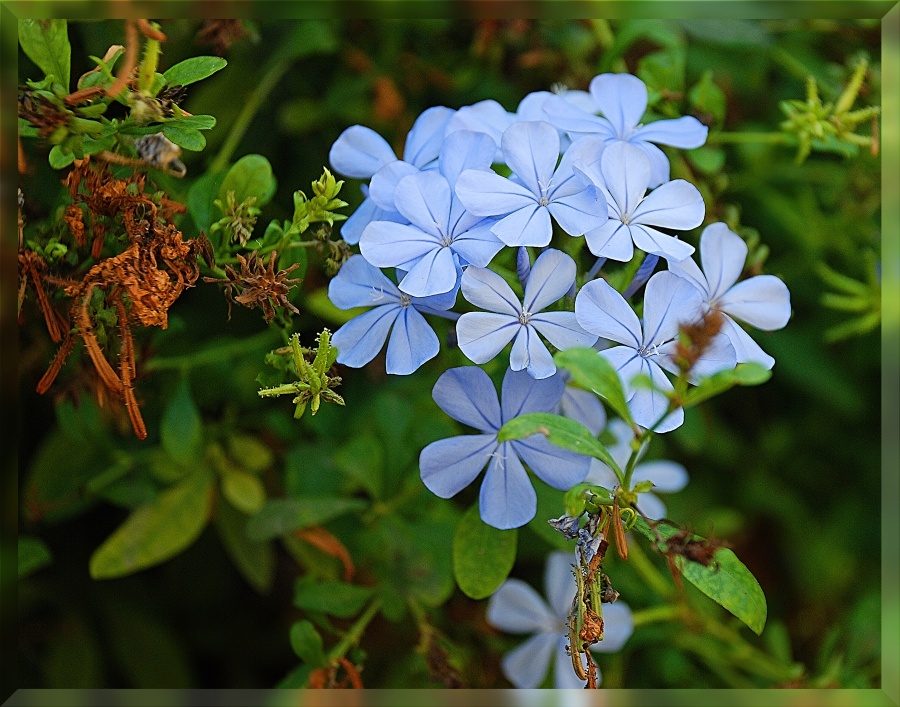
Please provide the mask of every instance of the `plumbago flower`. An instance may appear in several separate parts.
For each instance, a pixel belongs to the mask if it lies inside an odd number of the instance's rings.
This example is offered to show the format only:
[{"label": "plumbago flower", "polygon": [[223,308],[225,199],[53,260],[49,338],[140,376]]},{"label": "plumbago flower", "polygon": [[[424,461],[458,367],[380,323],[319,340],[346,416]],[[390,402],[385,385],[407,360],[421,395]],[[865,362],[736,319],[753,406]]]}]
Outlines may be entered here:
[{"label": "plumbago flower", "polygon": [[484,217],[502,217],[491,229],[504,244],[512,246],[547,246],[552,238],[551,215],[566,233],[578,237],[606,222],[606,206],[599,189],[579,178],[573,170],[568,150],[559,163],[560,139],[557,130],[545,121],[526,121],[513,124],[503,133],[501,144],[504,160],[516,176],[516,182],[489,171],[463,171],[456,185],[456,192],[466,209],[476,215]]},{"label": "plumbago flower", "polygon": [[684,180],[676,180],[663,184],[646,195],[646,191],[651,182],[651,163],[641,150],[626,142],[615,142],[605,148],[599,158],[593,161],[579,160],[574,163],[574,168],[604,192],[608,207],[608,219],[599,227],[585,234],[587,245],[594,255],[621,261],[631,261],[635,246],[648,253],[660,256],[671,262],[678,262],[690,256],[695,251],[692,246],[653,227],[659,227],[686,230],[699,226],[703,221],[705,208],[702,196],[695,186]]},{"label": "plumbago flower", "polygon": [[460,130],[449,137],[440,158],[438,170],[414,173],[402,178],[391,191],[392,202],[409,223],[399,224],[387,221],[372,221],[365,229],[360,240],[360,250],[367,261],[378,267],[397,267],[408,271],[399,284],[400,290],[412,296],[423,297],[445,293],[454,288],[463,264],[485,267],[504,244],[490,231],[495,221],[477,216],[467,211],[453,193],[452,187],[461,171],[479,172],[489,167],[492,144],[486,135]]},{"label": "plumbago flower", "polygon": [[565,295],[575,282],[576,266],[571,257],[555,249],[547,249],[536,261],[527,279],[522,304],[501,276],[488,269],[468,267],[462,275],[461,288],[464,296],[470,303],[489,311],[464,313],[457,322],[457,338],[460,349],[473,362],[481,364],[491,360],[511,341],[510,368],[514,371],[526,370],[532,378],[542,379],[553,375],[557,371],[552,356],[537,334],[543,335],[558,349],[592,345],[598,337],[587,332],[579,325],[573,312],[540,312]]},{"label": "plumbago flower", "polygon": [[440,408],[452,418],[478,430],[480,434],[456,436],[429,444],[421,453],[419,461],[421,477],[426,487],[441,498],[450,498],[472,483],[486,465],[487,471],[481,486],[479,498],[480,515],[484,522],[499,529],[519,527],[529,522],[536,514],[536,494],[524,466],[523,462],[540,478],[555,489],[566,490],[583,480],[588,471],[590,458],[560,449],[540,435],[525,439],[499,443],[496,434],[504,423],[521,414],[532,412],[553,412],[563,394],[564,382],[557,376],[537,381],[523,371],[508,370],[502,382],[502,405],[488,375],[477,366],[448,369],[438,380],[433,389],[433,398]]},{"label": "plumbago flower", "polygon": [[[434,167],[440,151],[446,126],[455,111],[445,107],[437,106],[425,110],[415,122],[407,137],[402,161],[397,160],[395,153],[386,140],[373,130],[362,125],[355,125],[344,130],[332,146],[329,156],[329,161],[336,172],[348,177],[368,180],[384,168],[396,169],[396,162],[408,165],[414,170]],[[403,223],[405,218],[395,210],[380,207],[371,197],[370,193],[364,186],[363,191],[366,198],[360,206],[343,225],[341,231],[342,238],[350,245],[357,244],[366,225],[373,220]]]},{"label": "plumbago flower", "polygon": [[[688,484],[688,475],[683,465],[667,460],[653,460],[655,461],[640,462],[634,467],[632,478],[634,484],[647,480],[654,484],[654,491],[673,493],[681,490]],[[632,428],[622,420],[616,419],[610,422],[607,431],[615,438],[615,443],[607,447],[609,452],[620,468],[624,469],[632,452],[630,441],[633,437]],[[612,491],[618,485],[618,480],[612,469],[598,459],[592,459],[590,471],[584,482],[600,485]],[[666,505],[653,491],[639,494],[637,505],[641,512],[649,518],[655,520],[666,517]]]},{"label": "plumbago flower", "polygon": [[456,300],[456,288],[445,294],[424,298],[414,298],[402,292],[378,269],[370,264],[360,255],[353,255],[329,284],[328,295],[333,304],[341,309],[369,306],[374,308],[345,323],[332,337],[332,344],[339,350],[337,362],[356,368],[362,367],[373,359],[382,348],[390,331],[385,370],[390,374],[408,375],[439,353],[439,340],[421,313],[427,313],[449,318],[455,316],[449,312]]},{"label": "plumbago flower", "polygon": [[[666,394],[674,388],[662,369],[678,373],[673,357],[679,325],[696,321],[702,313],[702,293],[687,280],[665,270],[651,277],[645,288],[643,326],[624,298],[604,280],[595,280],[586,284],[576,297],[575,312],[578,322],[584,329],[621,345],[600,352],[618,372],[624,384],[627,402],[636,423],[647,428],[654,426],[656,432],[668,432],[680,426],[684,418],[683,408],[677,408],[660,421],[670,404]],[[736,365],[736,354],[727,337],[717,336],[698,358],[691,372],[692,382],[721,370],[732,368]],[[633,378],[641,374],[650,378],[654,388],[632,385]]]},{"label": "plumbago flower", "polygon": [[669,266],[672,272],[689,280],[703,293],[706,307],[720,311],[724,315],[723,332],[735,349],[738,362],[755,362],[770,370],[774,364],[774,358],[764,352],[734,319],[742,320],[761,330],[772,331],[784,327],[791,316],[790,294],[785,284],[773,275],[759,275],[735,284],[742,272],[748,251],[746,243],[723,223],[715,223],[703,230],[700,243],[701,270],[691,258]]},{"label": "plumbago flower", "polygon": [[561,97],[553,96],[544,103],[543,108],[550,121],[562,130],[577,134],[596,134],[608,143],[624,141],[642,150],[652,165],[649,186],[655,187],[669,180],[670,165],[666,156],[654,143],[681,148],[694,148],[702,146],[706,140],[709,129],[695,118],[687,116],[676,119],[661,120],[645,125],[638,124],[646,109],[648,97],[646,85],[638,78],[629,74],[601,74],[591,81],[590,94],[595,104],[595,111],[601,112],[604,117],[593,115]]},{"label": "plumbago flower", "polygon": [[[555,552],[548,557],[545,572],[546,601],[526,582],[514,578],[506,580],[490,599],[486,615],[487,622],[506,633],[533,634],[530,638],[503,658],[501,664],[504,675],[516,688],[537,688],[545,679],[549,665],[553,661],[554,685],[556,689],[581,689],[586,684],[577,678],[572,667],[572,661],[566,651],[568,642],[567,619],[575,592],[571,553]],[[621,649],[633,632],[633,617],[629,608],[622,600],[603,606],[604,639],[592,647],[592,651],[610,653]],[[598,669],[598,682],[602,679]]]}]

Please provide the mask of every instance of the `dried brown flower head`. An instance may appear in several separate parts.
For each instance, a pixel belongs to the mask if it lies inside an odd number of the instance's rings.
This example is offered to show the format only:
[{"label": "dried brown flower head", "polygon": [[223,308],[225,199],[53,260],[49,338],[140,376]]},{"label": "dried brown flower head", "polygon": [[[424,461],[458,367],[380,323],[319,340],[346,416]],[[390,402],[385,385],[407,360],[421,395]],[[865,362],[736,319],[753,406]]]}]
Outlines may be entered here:
[{"label": "dried brown flower head", "polygon": [[259,307],[263,310],[267,324],[275,317],[275,307],[284,307],[298,315],[300,311],[289,301],[288,296],[291,289],[303,280],[287,278],[300,265],[296,263],[283,270],[275,271],[277,252],[272,250],[267,267],[254,251],[246,258],[237,254],[240,265],[240,273],[230,265],[225,266],[226,278],[222,279],[203,277],[204,281],[224,285],[225,294],[229,301],[229,318],[231,314],[231,301],[237,302],[249,308]]}]

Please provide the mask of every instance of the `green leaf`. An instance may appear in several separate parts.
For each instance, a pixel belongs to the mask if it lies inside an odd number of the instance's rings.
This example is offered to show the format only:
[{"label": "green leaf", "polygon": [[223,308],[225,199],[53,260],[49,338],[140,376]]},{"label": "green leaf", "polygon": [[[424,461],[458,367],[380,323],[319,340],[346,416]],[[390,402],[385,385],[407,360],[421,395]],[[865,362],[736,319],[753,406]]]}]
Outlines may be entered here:
[{"label": "green leaf", "polygon": [[271,542],[261,542],[250,539],[247,533],[248,516],[242,513],[226,501],[218,505],[216,515],[216,527],[225,548],[240,573],[254,589],[263,594],[270,591],[274,579],[276,556]]},{"label": "green leaf", "polygon": [[193,151],[201,151],[206,145],[206,139],[201,132],[193,128],[184,128],[175,124],[165,124],[162,128],[163,134],[170,140],[177,145],[185,149]]},{"label": "green leaf", "polygon": [[203,425],[201,417],[192,397],[187,377],[182,377],[164,411],[160,426],[160,432],[162,447],[171,458],[183,466],[195,466],[202,456],[203,434]]},{"label": "green leaf", "polygon": [[218,190],[218,197],[223,203],[227,203],[227,195],[229,191],[233,192],[235,201],[240,204],[253,196],[256,200],[253,206],[261,207],[270,201],[276,190],[276,182],[271,165],[267,158],[258,154],[250,154],[242,157],[228,170]]},{"label": "green leaf", "polygon": [[267,540],[301,528],[324,523],[332,519],[348,513],[362,510],[368,505],[363,500],[335,497],[270,499],[248,522],[248,535],[253,540]]},{"label": "green leaf", "polygon": [[189,189],[187,199],[187,209],[198,230],[208,233],[212,224],[220,217],[221,213],[213,203],[217,196],[219,187],[224,177],[224,172],[213,173],[209,171],[197,178]]},{"label": "green leaf", "polygon": [[259,478],[249,473],[237,470],[233,470],[224,474],[222,480],[222,489],[225,496],[236,508],[249,515],[256,513],[263,507],[266,497],[265,490]]},{"label": "green leaf", "polygon": [[377,499],[381,497],[384,483],[383,472],[384,453],[382,444],[376,436],[370,433],[364,433],[360,435],[355,435],[337,451],[334,458],[335,465],[343,472],[346,477],[360,487],[366,490],[372,497]]},{"label": "green leaf", "polygon": [[336,581],[316,583],[298,583],[294,594],[294,604],[299,608],[309,611],[324,613],[341,618],[349,618],[358,613],[375,592],[374,588],[348,584]]},{"label": "green leaf", "polygon": [[45,543],[37,538],[31,537],[19,537],[17,550],[18,552],[18,579],[22,579],[32,574],[42,568],[48,565],[52,562],[52,556]]},{"label": "green leaf", "polygon": [[564,550],[572,550],[573,546],[560,532],[549,525],[548,520],[558,518],[564,513],[563,492],[553,488],[536,477],[533,482],[537,497],[537,509],[535,517],[529,522],[528,527],[554,548]]},{"label": "green leaf", "polygon": [[684,398],[683,407],[689,407],[721,393],[737,385],[748,386],[760,385],[771,379],[772,372],[758,363],[747,362],[738,364],[736,368],[716,373],[709,377],[702,380],[699,385],[688,391]]},{"label": "green leaf", "polygon": [[290,631],[290,642],[295,654],[309,666],[318,667],[325,665],[325,658],[322,638],[311,622],[304,620],[292,624]]},{"label": "green leaf", "polygon": [[212,75],[226,66],[227,62],[224,58],[209,56],[198,56],[189,58],[178,63],[166,70],[163,74],[168,85],[177,86],[185,86],[204,79]]},{"label": "green leaf", "polygon": [[208,130],[214,128],[217,122],[214,116],[208,115],[197,115],[195,116],[183,116],[167,122],[166,125],[185,129],[204,130]]},{"label": "green leaf", "polygon": [[695,111],[711,115],[718,125],[724,121],[726,108],[726,97],[724,93],[713,80],[713,73],[710,69],[703,73],[701,80],[689,91],[689,99]]},{"label": "green leaf", "polygon": [[200,534],[208,521],[211,509],[212,472],[202,467],[179,483],[160,494],[156,502],[137,509],[128,518],[93,554],[90,561],[90,574],[93,579],[121,577],[160,563],[176,555],[188,547]]},{"label": "green leaf", "polygon": [[51,75],[68,91],[70,81],[71,49],[67,33],[67,21],[62,19],[25,19],[18,22],[19,42],[25,54],[47,75]]},{"label": "green leaf", "polygon": [[512,568],[516,557],[517,537],[517,529],[499,530],[482,522],[477,502],[464,515],[457,526],[453,542],[453,568],[456,581],[463,593],[474,599],[483,599],[494,593],[507,577]]},{"label": "green leaf", "polygon": [[258,473],[270,467],[273,462],[273,454],[269,447],[261,441],[254,437],[249,435],[234,434],[228,438],[228,450],[230,455],[240,467],[250,472]]},{"label": "green leaf", "polygon": [[[759,636],[762,632],[767,619],[767,608],[765,595],[753,575],[731,550],[723,548],[716,551],[714,563],[707,567],[679,556],[675,556],[675,562],[684,577],[705,594],[742,621]],[[634,528],[651,541],[655,540],[654,533],[643,519],[638,518]],[[670,526],[660,525],[656,529],[662,536],[668,538],[678,531]],[[698,540],[703,538],[695,535]]]},{"label": "green leaf", "polygon": [[606,401],[618,415],[630,425],[635,425],[627,404],[621,379],[610,363],[593,348],[583,347],[576,347],[555,353],[554,360],[557,366],[568,370],[575,382],[580,387],[594,392]]},{"label": "green leaf", "polygon": [[503,425],[497,435],[498,442],[502,443],[507,441],[523,439],[535,434],[542,434],[553,444],[569,451],[599,459],[614,469],[621,470],[609,452],[585,426],[574,420],[550,413],[528,413],[514,418]]},{"label": "green leaf", "polygon": [[48,162],[53,169],[60,169],[64,168],[73,162],[75,158],[74,152],[68,151],[64,151],[60,145],[54,145],[51,149],[48,158]]}]

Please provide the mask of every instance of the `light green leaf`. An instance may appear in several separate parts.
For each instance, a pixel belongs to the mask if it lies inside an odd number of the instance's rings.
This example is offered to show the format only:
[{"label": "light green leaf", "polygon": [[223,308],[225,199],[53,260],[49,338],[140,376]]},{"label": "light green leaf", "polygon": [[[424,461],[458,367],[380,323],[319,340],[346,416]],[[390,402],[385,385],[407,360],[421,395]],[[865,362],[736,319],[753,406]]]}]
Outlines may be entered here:
[{"label": "light green leaf", "polygon": [[593,391],[606,401],[619,416],[633,426],[633,419],[627,404],[621,379],[610,363],[593,348],[583,347],[577,347],[556,353],[554,359],[556,366],[569,370],[573,381],[586,390]]},{"label": "light green leaf", "polygon": [[267,445],[255,437],[248,435],[234,434],[228,438],[228,450],[230,455],[240,467],[250,472],[257,473],[267,469],[273,463],[273,453]]},{"label": "light green leaf", "polygon": [[261,542],[250,539],[247,533],[248,517],[227,502],[218,504],[216,516],[216,528],[226,550],[237,568],[250,585],[260,593],[265,594],[270,590],[274,579],[275,563],[275,550],[270,542]]},{"label": "light green leaf", "polygon": [[224,58],[209,56],[198,56],[189,58],[178,63],[166,70],[163,75],[166,80],[167,85],[178,86],[185,86],[209,77],[226,66],[227,62]]},{"label": "light green leaf", "polygon": [[31,537],[18,537],[18,579],[22,579],[32,574],[42,568],[48,565],[52,562],[52,556],[45,543],[37,538]]},{"label": "light green leaf", "polygon": [[517,537],[517,529],[499,530],[482,522],[477,502],[465,514],[457,525],[453,543],[453,568],[456,581],[463,593],[474,599],[483,599],[494,593],[507,577],[513,566],[516,557]]},{"label": "light green leaf", "polygon": [[233,470],[224,474],[222,480],[222,490],[227,499],[238,509],[249,515],[253,515],[261,509],[265,502],[266,494],[262,483],[258,477],[243,471]]},{"label": "light green leaf", "polygon": [[739,363],[735,369],[721,371],[701,381],[699,385],[688,391],[684,398],[683,407],[690,407],[721,393],[737,385],[748,386],[760,385],[771,379],[772,372],[758,363]]},{"label": "light green leaf", "polygon": [[177,145],[185,149],[193,151],[201,151],[206,145],[206,139],[201,132],[193,128],[185,128],[175,124],[164,124],[162,128],[163,134],[170,140]]},{"label": "light green leaf", "polygon": [[497,435],[498,442],[502,443],[507,441],[524,439],[534,434],[542,434],[553,444],[569,451],[599,459],[612,468],[621,470],[609,452],[585,426],[575,420],[548,413],[528,413],[514,418],[503,425]]},{"label": "light green leaf", "polygon": [[121,577],[160,563],[176,555],[188,547],[201,533],[209,519],[211,504],[212,473],[207,469],[201,468],[179,483],[163,492],[155,502],[137,509],[128,518],[94,553],[90,561],[90,574],[93,579],[100,579]]},{"label": "light green leaf", "polygon": [[276,190],[276,182],[269,159],[259,154],[250,154],[242,157],[228,170],[218,190],[218,199],[227,204],[227,195],[229,191],[233,192],[235,201],[241,203],[252,197],[256,199],[254,206],[261,207],[270,201]]},{"label": "light green leaf", "polygon": [[19,42],[25,54],[47,75],[51,75],[68,91],[70,80],[71,48],[67,33],[67,22],[63,19],[25,19],[18,22]]},{"label": "light green leaf", "polygon": [[48,158],[48,162],[53,169],[60,169],[64,168],[73,162],[75,158],[74,152],[68,151],[64,151],[60,145],[54,145],[51,149]]},{"label": "light green leaf", "polygon": [[294,603],[297,607],[305,610],[324,613],[341,618],[349,618],[358,613],[375,592],[374,588],[348,584],[336,581],[317,583],[298,583],[295,592]]},{"label": "light green leaf", "polygon": [[204,130],[208,130],[214,128],[217,122],[214,116],[208,115],[193,115],[191,116],[183,116],[167,122],[166,125],[185,129]]},{"label": "light green leaf", "polygon": [[295,654],[306,664],[314,668],[324,666],[325,660],[322,638],[311,622],[304,620],[292,624],[290,631],[290,641]]},{"label": "light green leaf", "polygon": [[199,411],[194,403],[187,378],[182,377],[166,407],[161,421],[160,432],[162,447],[173,460],[184,466],[190,467],[196,465],[202,456],[203,434],[203,424]]},{"label": "light green leaf", "polygon": [[189,189],[187,199],[187,209],[198,230],[209,232],[211,226],[222,214],[213,203],[217,196],[219,187],[224,177],[224,172],[213,173],[208,171],[196,179]]},{"label": "light green leaf", "polygon": [[[705,594],[742,621],[758,635],[762,633],[767,617],[767,608],[765,595],[753,575],[731,550],[723,548],[716,551],[714,563],[707,567],[679,556],[675,556],[675,562],[684,577]],[[655,535],[643,519],[638,518],[635,529],[653,542]],[[671,537],[677,530],[669,526],[659,525],[656,530],[664,537]],[[693,536],[697,539],[703,539],[698,536]]]},{"label": "light green leaf", "polygon": [[248,520],[248,535],[255,540],[264,540],[273,538],[300,528],[324,523],[332,519],[348,513],[362,510],[368,505],[363,500],[335,497],[309,497],[298,498],[271,499],[265,503],[261,510]]}]

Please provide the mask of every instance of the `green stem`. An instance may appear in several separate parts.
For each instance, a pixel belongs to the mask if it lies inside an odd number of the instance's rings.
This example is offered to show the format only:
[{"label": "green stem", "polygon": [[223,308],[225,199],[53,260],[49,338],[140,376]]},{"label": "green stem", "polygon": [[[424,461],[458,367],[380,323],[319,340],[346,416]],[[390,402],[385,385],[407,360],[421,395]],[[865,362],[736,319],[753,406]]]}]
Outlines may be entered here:
[{"label": "green stem", "polygon": [[633,612],[633,624],[635,628],[644,625],[656,622],[669,621],[677,620],[681,614],[680,608],[675,605],[665,604],[651,607]]},{"label": "green stem", "polygon": [[380,599],[375,598],[350,628],[340,641],[328,654],[328,660],[332,661],[345,656],[348,650],[359,643],[366,628],[371,621],[377,614],[380,609]]},{"label": "green stem", "polygon": [[644,552],[639,543],[635,542],[629,545],[629,561],[634,568],[651,587],[663,598],[671,598],[674,593],[674,588],[665,577],[653,564]]},{"label": "green stem", "polygon": [[278,83],[293,63],[293,59],[283,59],[274,63],[264,75],[255,88],[247,98],[243,108],[233,124],[231,129],[209,169],[211,173],[224,171],[228,166],[232,156],[261,106],[270,92]]},{"label": "green stem", "polygon": [[259,348],[266,348],[274,338],[273,332],[268,329],[255,335],[235,341],[213,346],[181,356],[161,357],[149,359],[144,368],[148,371],[173,370],[186,371],[199,366],[215,364],[228,360]]},{"label": "green stem", "polygon": [[792,145],[796,144],[796,140],[792,136],[778,132],[720,132],[709,134],[706,145],[739,144],[759,144]]}]

